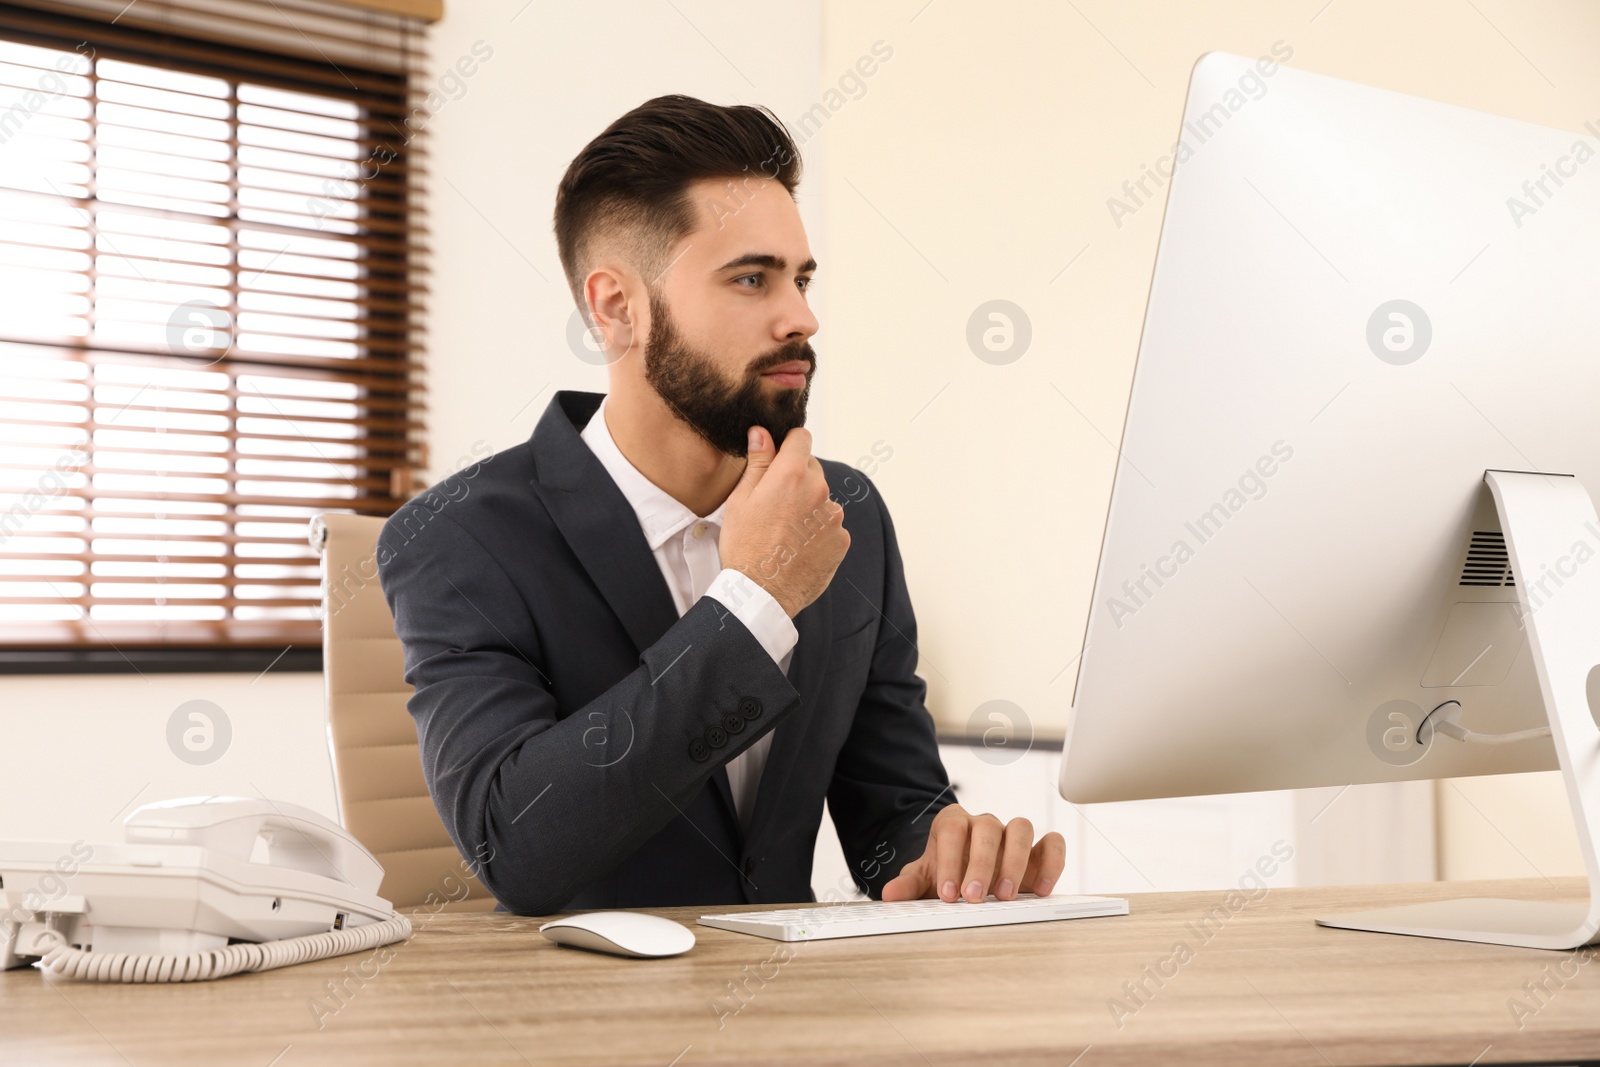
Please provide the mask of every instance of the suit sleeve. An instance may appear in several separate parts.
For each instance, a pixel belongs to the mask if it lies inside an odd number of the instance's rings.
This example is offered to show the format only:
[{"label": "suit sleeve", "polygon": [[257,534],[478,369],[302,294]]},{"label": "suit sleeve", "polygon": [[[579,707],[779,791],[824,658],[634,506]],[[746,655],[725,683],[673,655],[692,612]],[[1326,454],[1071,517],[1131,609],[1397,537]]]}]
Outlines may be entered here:
[{"label": "suit sleeve", "polygon": [[870,500],[878,512],[883,539],[884,578],[879,608],[883,616],[869,667],[868,679],[829,786],[828,803],[845,855],[858,886],[874,899],[880,899],[884,884],[924,851],[933,816],[955,799],[939,755],[933,719],[925,705],[926,683],[915,673],[918,660],[917,629],[892,521],[877,488],[867,479]]},{"label": "suit sleeve", "polygon": [[[740,754],[800,704],[797,692],[750,630],[713,599],[703,597],[639,657],[638,667],[590,703],[562,717],[551,691],[551,672],[532,615],[497,560],[467,531],[442,512],[427,520],[426,535],[405,543],[398,532],[416,501],[392,516],[379,541],[380,581],[405,649],[405,680],[415,688],[407,706],[416,723],[425,781],[446,828],[461,854],[480,858],[479,878],[501,903],[517,914],[548,915],[633,852],[691,802],[718,766]],[[729,713],[743,716],[746,725],[714,749],[703,739]]]}]

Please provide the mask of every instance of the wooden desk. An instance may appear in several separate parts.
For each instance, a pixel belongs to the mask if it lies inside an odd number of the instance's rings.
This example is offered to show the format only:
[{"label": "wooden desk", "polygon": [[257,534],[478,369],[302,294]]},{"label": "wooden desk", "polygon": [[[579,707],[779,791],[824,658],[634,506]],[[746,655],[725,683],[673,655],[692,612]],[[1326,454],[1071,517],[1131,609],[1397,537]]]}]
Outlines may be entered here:
[{"label": "wooden desk", "polygon": [[[788,944],[696,926],[696,949],[672,960],[632,961],[555,946],[536,933],[539,920],[490,914],[415,916],[416,935],[384,957],[362,954],[208,983],[162,986],[106,985],[48,980],[32,969],[0,975],[0,1064],[295,1066],[305,1064],[621,1064],[654,1067],[708,1063],[811,1065],[1042,1064],[1087,1067],[1118,1064],[1474,1064],[1600,1060],[1600,962],[1578,964],[1573,955],[1318,928],[1311,919],[1326,912],[1468,894],[1581,900],[1582,882],[1567,880],[1278,890],[1196,935],[1201,918],[1225,900],[1222,892],[1132,895],[1130,917]],[[1523,986],[1564,964],[1572,975],[1536,1011]],[[1142,979],[1151,994],[1138,1006],[1122,985]],[[662,913],[688,923],[705,909],[666,909]],[[1519,1029],[1507,1003],[1519,998],[1528,1010]],[[742,1002],[730,998],[729,982],[748,989]],[[342,1007],[326,984],[343,980]],[[1132,1011],[1115,1020],[1112,997]]]}]

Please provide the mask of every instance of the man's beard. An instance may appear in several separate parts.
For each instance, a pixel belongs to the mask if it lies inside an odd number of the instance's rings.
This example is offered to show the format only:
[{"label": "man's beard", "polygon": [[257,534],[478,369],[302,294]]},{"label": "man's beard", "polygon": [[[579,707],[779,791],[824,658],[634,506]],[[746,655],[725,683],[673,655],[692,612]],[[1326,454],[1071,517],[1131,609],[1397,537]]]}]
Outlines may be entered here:
[{"label": "man's beard", "polygon": [[[651,333],[644,354],[646,379],[679,418],[716,449],[731,456],[746,457],[748,450],[748,431],[752,425],[763,426],[772,436],[775,449],[781,447],[788,430],[804,425],[806,405],[816,358],[808,342],[794,341],[754,360],[747,368],[744,381],[728,384],[712,360],[689,347],[678,333],[665,306],[657,294],[650,295]],[[783,388],[771,393],[761,378],[762,372],[798,359],[812,364],[800,389]]]}]

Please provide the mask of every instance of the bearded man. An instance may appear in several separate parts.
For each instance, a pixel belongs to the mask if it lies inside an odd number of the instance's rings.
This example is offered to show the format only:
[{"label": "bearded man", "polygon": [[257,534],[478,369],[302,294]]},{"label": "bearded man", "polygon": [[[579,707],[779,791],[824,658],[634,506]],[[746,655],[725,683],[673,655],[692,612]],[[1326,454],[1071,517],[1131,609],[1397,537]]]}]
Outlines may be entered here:
[{"label": "bearded man", "polygon": [[877,899],[1012,899],[1024,891],[1046,896],[1064,869],[1064,840],[1054,832],[1035,842],[1028,820],[969,814],[953,801],[917,667],[917,630],[889,510],[869,477],[844,464],[814,457],[805,422],[819,324],[806,299],[816,267],[794,198],[802,165],[793,141],[768,110],[667,95],[622,115],[574,158],[557,191],[554,226],[561,261],[576,304],[608,362],[609,393],[557,391],[529,439],[447,479],[391,516],[378,543],[379,576],[400,636],[426,782],[445,827],[504,911],[539,915],[568,910],[812,901],[812,859],[825,800],[858,888]]}]

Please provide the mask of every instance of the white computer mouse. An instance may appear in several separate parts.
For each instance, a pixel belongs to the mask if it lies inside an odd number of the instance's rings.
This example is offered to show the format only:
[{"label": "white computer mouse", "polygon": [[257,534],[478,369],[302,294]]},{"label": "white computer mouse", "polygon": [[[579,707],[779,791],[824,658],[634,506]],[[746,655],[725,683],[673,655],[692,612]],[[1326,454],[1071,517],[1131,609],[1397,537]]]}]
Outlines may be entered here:
[{"label": "white computer mouse", "polygon": [[611,954],[637,958],[655,958],[675,956],[688,951],[695,944],[695,935],[690,929],[674,921],[642,912],[608,911],[573,915],[543,924],[539,930],[546,938],[560,944]]}]

